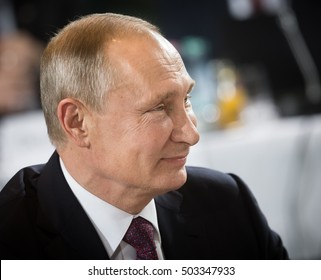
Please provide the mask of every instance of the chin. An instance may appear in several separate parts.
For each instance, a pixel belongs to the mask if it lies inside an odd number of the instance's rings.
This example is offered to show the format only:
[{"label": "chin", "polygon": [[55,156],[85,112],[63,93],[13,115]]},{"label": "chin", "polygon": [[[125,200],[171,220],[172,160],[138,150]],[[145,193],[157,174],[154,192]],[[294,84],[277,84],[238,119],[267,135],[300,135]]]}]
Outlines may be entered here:
[{"label": "chin", "polygon": [[170,176],[169,180],[167,182],[166,187],[165,187],[167,191],[165,192],[177,190],[178,189],[184,185],[187,179],[187,173],[185,167],[177,171],[168,176]]}]

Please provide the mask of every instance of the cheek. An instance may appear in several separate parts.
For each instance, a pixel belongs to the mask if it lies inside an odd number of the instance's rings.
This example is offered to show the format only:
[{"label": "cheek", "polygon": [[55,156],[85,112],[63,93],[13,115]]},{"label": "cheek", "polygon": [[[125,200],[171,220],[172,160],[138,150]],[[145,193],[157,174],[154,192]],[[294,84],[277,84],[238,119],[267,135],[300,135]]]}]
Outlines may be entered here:
[{"label": "cheek", "polygon": [[160,121],[156,121],[149,124],[148,128],[146,128],[146,129],[147,134],[148,132],[149,138],[154,140],[154,142],[163,143],[167,141],[170,137],[173,129],[173,122],[170,117],[166,116],[166,117],[161,119]]},{"label": "cheek", "polygon": [[136,134],[140,137],[144,137],[149,139],[153,139],[156,141],[163,139],[169,138],[173,128],[173,123],[170,117],[165,113],[161,113],[157,114],[158,113],[154,114],[151,114],[141,119],[141,121],[137,124],[136,129],[137,127]]},{"label": "cheek", "polygon": [[156,160],[162,155],[162,151],[166,148],[166,146],[169,141],[171,135],[172,129],[172,123],[169,117],[166,121],[158,122],[149,122],[148,125],[141,125],[136,131],[131,133],[131,143],[127,143],[136,151],[132,151],[132,154],[136,154],[139,153],[139,158],[143,158],[146,160],[148,157],[152,160]]},{"label": "cheek", "polygon": [[147,131],[142,131],[139,135],[136,141],[136,145],[138,145],[142,153],[153,155],[155,154],[159,154],[166,145],[171,136],[170,130],[162,126],[156,126],[155,128],[151,128]]}]

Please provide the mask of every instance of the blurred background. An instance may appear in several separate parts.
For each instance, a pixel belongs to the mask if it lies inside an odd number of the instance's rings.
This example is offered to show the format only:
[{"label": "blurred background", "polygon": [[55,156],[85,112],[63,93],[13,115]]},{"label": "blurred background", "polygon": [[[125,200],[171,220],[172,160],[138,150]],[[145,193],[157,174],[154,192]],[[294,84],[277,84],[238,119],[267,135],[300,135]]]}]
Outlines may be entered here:
[{"label": "blurred background", "polygon": [[162,32],[179,50],[190,74],[197,83],[192,95],[192,101],[201,134],[200,143],[192,149],[188,163],[238,174],[251,188],[272,228],[281,235],[292,259],[321,259],[321,173],[321,89],[320,82],[321,60],[321,1],[307,0],[212,0],[164,0],[58,0],[52,1],[30,0],[0,0],[0,189],[21,167],[46,162],[54,149],[49,142],[39,100],[39,60],[43,49],[51,36],[71,20],[86,14],[96,12],[115,12],[141,17],[159,26]]}]

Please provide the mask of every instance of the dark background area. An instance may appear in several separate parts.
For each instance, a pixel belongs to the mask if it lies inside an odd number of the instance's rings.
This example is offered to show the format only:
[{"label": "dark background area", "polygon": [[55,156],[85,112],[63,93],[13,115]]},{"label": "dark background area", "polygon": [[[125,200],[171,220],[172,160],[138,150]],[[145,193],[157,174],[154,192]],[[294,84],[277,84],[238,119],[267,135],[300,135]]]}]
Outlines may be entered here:
[{"label": "dark background area", "polygon": [[[145,0],[132,1],[128,0],[119,1],[115,0],[102,1],[96,0],[57,0],[53,1],[31,0],[13,0],[18,27],[31,33],[37,38],[45,42],[58,30],[70,21],[82,15],[94,12],[113,12],[139,16],[152,22],[159,26],[163,34],[169,39],[180,40],[187,36],[195,36],[203,38],[209,42],[210,48],[207,55],[208,59],[229,59],[241,68],[247,65],[255,65],[264,69],[271,91],[273,99],[279,108],[280,115],[294,115],[320,113],[321,108],[320,102],[311,102],[307,100],[304,85],[304,80],[302,74],[286,40],[280,29],[276,16],[259,11],[249,18],[244,20],[237,20],[231,16],[226,0],[206,1],[202,0],[194,1],[178,0],[174,1],[164,0],[151,1]],[[307,0],[294,0],[291,5],[297,17],[300,29],[320,74],[321,71],[321,38],[319,29],[321,25],[321,1]],[[290,110],[288,103],[293,104]]]}]

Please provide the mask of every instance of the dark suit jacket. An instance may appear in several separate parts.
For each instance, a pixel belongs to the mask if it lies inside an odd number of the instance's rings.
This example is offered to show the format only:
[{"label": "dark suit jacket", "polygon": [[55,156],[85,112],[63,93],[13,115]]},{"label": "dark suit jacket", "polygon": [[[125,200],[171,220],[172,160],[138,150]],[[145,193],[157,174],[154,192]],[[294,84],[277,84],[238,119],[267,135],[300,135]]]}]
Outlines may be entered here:
[{"label": "dark suit jacket", "polygon": [[[188,179],[184,186],[177,191],[170,192],[155,198],[163,251],[166,259],[279,259],[288,258],[287,254],[278,235],[270,229],[255,200],[246,186],[238,177],[203,168],[187,167]],[[95,229],[65,180],[59,165],[58,156],[55,152],[47,164],[28,167],[21,170],[12,178],[0,193],[0,259],[109,259],[105,249]]]}]

